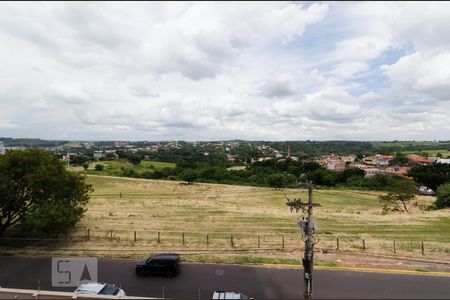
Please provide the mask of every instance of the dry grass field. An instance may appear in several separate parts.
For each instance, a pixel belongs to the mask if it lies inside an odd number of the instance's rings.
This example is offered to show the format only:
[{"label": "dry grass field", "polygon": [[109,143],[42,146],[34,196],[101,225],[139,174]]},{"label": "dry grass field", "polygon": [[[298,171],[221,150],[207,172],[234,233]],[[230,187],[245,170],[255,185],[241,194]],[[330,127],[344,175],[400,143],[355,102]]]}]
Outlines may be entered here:
[{"label": "dry grass field", "polygon": [[[299,198],[307,202],[307,191],[289,189],[277,190],[269,188],[197,183],[190,185],[175,181],[151,180],[88,175],[88,181],[95,189],[82,222],[70,234],[69,241],[43,250],[79,255],[100,255],[120,257],[139,257],[150,252],[170,250],[189,254],[190,259],[199,261],[248,262],[277,262],[282,263],[297,262],[303,247],[297,224],[301,214],[290,211],[286,204],[286,198]],[[315,249],[336,249],[336,238],[340,240],[340,251],[362,252],[362,239],[366,244],[365,253],[392,253],[395,239],[397,255],[421,257],[421,241],[425,243],[426,255],[450,260],[450,210],[432,211],[421,211],[418,206],[432,203],[433,197],[418,197],[417,206],[411,205],[411,212],[383,215],[377,200],[378,192],[364,191],[315,189],[314,200],[323,206],[315,208],[315,212],[320,240]],[[136,242],[133,236],[136,230]],[[158,243],[158,231],[161,237]]]}]

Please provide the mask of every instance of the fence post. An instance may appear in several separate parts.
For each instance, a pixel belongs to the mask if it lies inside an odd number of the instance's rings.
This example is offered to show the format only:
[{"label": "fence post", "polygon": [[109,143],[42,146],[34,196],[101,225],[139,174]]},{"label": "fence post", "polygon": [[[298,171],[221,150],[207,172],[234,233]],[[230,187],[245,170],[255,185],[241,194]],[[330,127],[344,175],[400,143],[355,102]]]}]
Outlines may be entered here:
[{"label": "fence post", "polygon": [[158,230],[157,241],[158,245],[160,242],[160,233]]},{"label": "fence post", "polygon": [[119,197],[122,198],[122,192],[120,192]]},{"label": "fence post", "polygon": [[282,235],[282,249],[284,249],[285,248],[284,235]]},{"label": "fence post", "polygon": [[134,242],[138,241],[137,240],[137,234],[135,230],[134,232]]},{"label": "fence post", "polygon": [[394,250],[394,254],[396,254],[396,242],[394,239],[393,244]]},{"label": "fence post", "polygon": [[165,299],[166,297],[166,289],[164,285],[162,288],[162,298]]},{"label": "fence post", "polygon": [[185,245],[185,235],[183,231],[182,236],[182,244]]},{"label": "fence post", "polygon": [[231,247],[234,247],[233,235],[231,235],[230,239]]},{"label": "fence post", "polygon": [[424,254],[424,243],[422,240],[421,245],[421,250],[423,256]]},{"label": "fence post", "polygon": [[90,229],[88,229],[87,232],[87,239],[89,242],[90,238]]},{"label": "fence post", "polygon": [[208,247],[209,245],[209,234],[206,234],[206,243]]},{"label": "fence post", "polygon": [[339,250],[339,238],[338,236],[336,240],[337,244],[337,250]]},{"label": "fence post", "polygon": [[110,240],[114,239],[113,238],[113,232],[111,229],[110,234]]},{"label": "fence post", "polygon": [[365,243],[365,239],[362,240],[363,244],[363,251],[365,251],[366,247]]}]

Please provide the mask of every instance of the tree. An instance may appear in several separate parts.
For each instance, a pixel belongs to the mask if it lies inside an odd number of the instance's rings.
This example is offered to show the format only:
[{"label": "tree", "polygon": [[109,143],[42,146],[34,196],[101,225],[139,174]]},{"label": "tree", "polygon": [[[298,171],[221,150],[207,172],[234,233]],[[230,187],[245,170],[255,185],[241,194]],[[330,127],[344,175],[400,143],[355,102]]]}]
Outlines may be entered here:
[{"label": "tree", "polygon": [[196,171],[192,169],[188,169],[181,173],[181,178],[189,184],[193,184],[193,183],[197,178],[198,176]]},{"label": "tree", "polygon": [[89,158],[85,155],[76,155],[71,162],[72,164],[77,165],[82,165],[89,162]]},{"label": "tree", "polygon": [[438,164],[424,165],[418,165],[413,168],[408,172],[408,176],[413,177],[416,182],[424,185],[430,188],[435,191],[439,185],[450,182],[450,164],[444,164],[436,163]]},{"label": "tree", "polygon": [[136,166],[140,164],[142,159],[141,160],[141,156],[137,154],[127,154],[127,158],[132,164]]},{"label": "tree", "polygon": [[85,211],[84,207],[87,203],[92,190],[91,186],[85,183],[85,178],[78,173],[67,171],[64,163],[56,158],[46,151],[38,149],[30,149],[22,151],[11,151],[0,157],[0,237],[11,225],[20,224],[26,231],[34,233],[44,233],[51,235],[64,232],[81,218]]},{"label": "tree", "polygon": [[279,173],[275,173],[268,176],[267,176],[266,180],[269,185],[270,186],[276,189],[277,188],[281,188],[285,187],[287,183],[287,179],[285,175]]},{"label": "tree", "polygon": [[436,195],[436,199],[435,204],[436,208],[441,209],[443,208],[450,207],[450,183],[441,185],[437,188]]},{"label": "tree", "polygon": [[83,170],[87,170],[89,168],[89,164],[90,163],[86,162],[82,164],[82,167],[85,169]]},{"label": "tree", "polygon": [[95,170],[98,171],[103,171],[104,169],[104,165],[100,164],[96,164],[95,166]]},{"label": "tree", "polygon": [[416,188],[415,184],[412,181],[402,180],[388,187],[389,192],[385,195],[380,195],[378,199],[382,205],[383,211],[387,212],[388,211],[402,211],[401,204],[407,213],[408,211],[406,204],[415,198]]}]

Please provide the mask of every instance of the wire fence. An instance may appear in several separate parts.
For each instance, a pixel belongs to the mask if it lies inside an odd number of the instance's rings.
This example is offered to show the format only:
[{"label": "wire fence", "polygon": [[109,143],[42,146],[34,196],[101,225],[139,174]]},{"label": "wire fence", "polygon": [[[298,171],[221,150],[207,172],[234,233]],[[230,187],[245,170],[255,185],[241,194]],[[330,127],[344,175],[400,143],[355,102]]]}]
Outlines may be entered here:
[{"label": "wire fence", "polygon": [[[30,246],[41,246],[53,249],[62,248],[79,249],[79,251],[112,251],[123,249],[130,251],[148,251],[153,249],[224,252],[256,252],[261,253],[265,251],[277,252],[302,250],[305,242],[299,232],[291,232],[260,234],[246,233],[199,232],[189,231],[184,232],[176,231],[139,230],[133,231],[125,229],[105,230],[85,228],[78,228],[77,230],[55,238],[27,238],[18,236],[0,237],[0,247],[19,248]],[[344,251],[367,253],[387,253],[397,255],[403,254],[432,255],[447,255],[450,260],[450,244],[433,241],[418,241],[367,239],[358,239],[346,237],[331,237],[327,235],[320,235],[321,239],[316,235],[316,250],[324,253]]]}]

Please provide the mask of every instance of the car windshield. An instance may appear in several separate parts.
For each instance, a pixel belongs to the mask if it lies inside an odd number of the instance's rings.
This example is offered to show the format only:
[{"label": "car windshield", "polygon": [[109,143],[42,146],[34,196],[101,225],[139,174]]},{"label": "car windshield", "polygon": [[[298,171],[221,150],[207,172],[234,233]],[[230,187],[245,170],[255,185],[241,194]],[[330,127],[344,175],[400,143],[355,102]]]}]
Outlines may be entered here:
[{"label": "car windshield", "polygon": [[107,295],[117,295],[119,292],[119,288],[112,286],[107,284],[98,294]]}]

